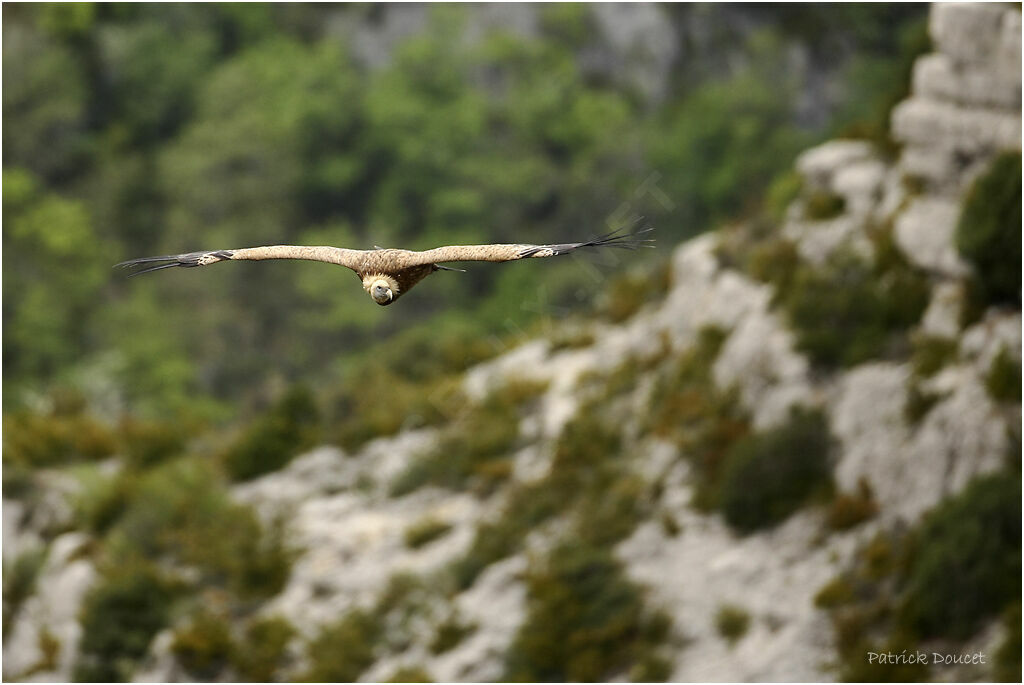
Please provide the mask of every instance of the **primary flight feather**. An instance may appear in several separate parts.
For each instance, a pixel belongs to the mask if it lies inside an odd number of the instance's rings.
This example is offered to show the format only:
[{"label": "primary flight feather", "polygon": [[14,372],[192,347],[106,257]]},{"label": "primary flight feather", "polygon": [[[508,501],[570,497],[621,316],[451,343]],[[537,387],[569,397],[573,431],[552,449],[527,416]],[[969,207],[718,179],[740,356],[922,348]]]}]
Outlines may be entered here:
[{"label": "primary flight feather", "polygon": [[302,246],[282,245],[199,252],[134,259],[115,265],[122,268],[142,267],[132,272],[132,276],[171,267],[191,267],[206,266],[224,261],[248,260],[293,259],[316,261],[340,265],[352,269],[361,279],[363,288],[378,305],[390,305],[425,277],[438,270],[453,270],[439,264],[447,262],[468,261],[501,262],[530,258],[542,258],[563,255],[583,247],[614,247],[628,249],[651,245],[652,239],[639,237],[653,229],[648,228],[624,234],[622,229],[583,242],[545,245],[509,244],[462,245],[446,246],[424,251],[389,249],[358,250],[325,246]]}]

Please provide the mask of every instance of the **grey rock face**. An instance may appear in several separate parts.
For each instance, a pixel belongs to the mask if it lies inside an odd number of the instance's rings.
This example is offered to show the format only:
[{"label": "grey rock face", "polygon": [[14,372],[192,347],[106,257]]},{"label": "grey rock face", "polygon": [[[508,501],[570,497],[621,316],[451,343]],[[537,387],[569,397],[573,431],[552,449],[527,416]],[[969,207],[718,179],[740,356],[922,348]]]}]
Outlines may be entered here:
[{"label": "grey rock face", "polygon": [[973,63],[957,63],[949,54],[935,53],[919,59],[915,64],[913,74],[913,91],[926,99],[945,101],[959,105],[979,105],[997,108],[1013,109],[1021,103],[1021,85],[1019,69],[1016,74],[991,70]]},{"label": "grey rock face", "polygon": [[[80,533],[67,533],[56,538],[50,546],[47,559],[37,580],[37,587],[44,589],[31,596],[20,609],[10,635],[6,635],[3,650],[4,678],[41,682],[70,681],[82,629],[77,619],[85,595],[95,579],[95,570],[91,562],[82,556],[82,549],[89,541],[88,535]],[[57,650],[53,655],[44,654],[44,646],[48,643]]]},{"label": "grey rock face", "polygon": [[932,9],[929,19],[929,31],[938,51],[946,54],[960,61],[971,63],[986,63],[993,57],[997,50],[1005,13],[1010,8],[994,3],[940,3]]},{"label": "grey rock face", "polygon": [[895,239],[902,251],[912,263],[926,270],[948,276],[961,277],[966,275],[969,269],[959,256],[954,243],[954,233],[960,210],[959,202],[939,197],[923,197],[914,200],[895,220]]},{"label": "grey rock face", "polygon": [[892,129],[895,139],[905,144],[899,167],[908,175],[928,181],[932,186],[951,194],[959,193],[980,170],[985,159],[1001,149],[1020,147],[1021,113],[1021,16],[1018,10],[1005,5],[984,3],[971,4],[941,3],[933,7],[930,17],[930,32],[937,52],[919,59],[914,67],[913,96],[896,107],[892,114]]}]

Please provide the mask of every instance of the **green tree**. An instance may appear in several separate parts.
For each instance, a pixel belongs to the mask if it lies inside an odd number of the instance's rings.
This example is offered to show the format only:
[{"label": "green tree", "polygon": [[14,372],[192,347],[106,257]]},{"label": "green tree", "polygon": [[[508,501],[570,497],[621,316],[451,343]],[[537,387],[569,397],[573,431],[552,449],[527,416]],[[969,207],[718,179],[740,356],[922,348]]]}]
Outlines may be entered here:
[{"label": "green tree", "polygon": [[114,248],[96,235],[86,209],[81,203],[47,191],[28,171],[6,168],[3,175],[4,253],[3,283],[6,294],[3,302],[5,383],[31,379],[53,382],[61,371],[83,361],[95,344],[90,327],[90,314],[99,299]]}]

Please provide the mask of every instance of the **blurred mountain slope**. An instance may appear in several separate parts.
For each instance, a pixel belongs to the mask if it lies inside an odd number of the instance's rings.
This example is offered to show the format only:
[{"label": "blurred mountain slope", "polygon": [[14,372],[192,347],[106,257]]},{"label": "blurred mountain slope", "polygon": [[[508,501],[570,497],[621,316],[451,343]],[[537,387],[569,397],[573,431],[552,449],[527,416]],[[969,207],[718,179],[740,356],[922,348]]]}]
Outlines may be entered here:
[{"label": "blurred mountain slope", "polygon": [[[408,356],[364,362],[355,384],[323,397],[296,385],[239,431],[128,418],[112,431],[73,396],[55,401],[46,421],[31,413],[5,416],[5,677],[22,678],[405,680],[886,680],[1019,678],[1020,476],[1020,272],[978,266],[1020,262],[1020,11],[1009,6],[938,5],[929,15],[934,51],[916,62],[911,96],[891,113],[898,151],[861,140],[833,140],[805,151],[759,212],[676,246],[664,271],[644,268],[604,283],[602,265],[583,274],[602,290],[596,313],[505,335],[476,348],[410,335],[401,343]],[[986,665],[869,664],[867,653],[990,654]],[[1018,91],[1016,102],[998,100],[971,85],[983,78]],[[542,308],[547,292],[524,290]],[[453,329],[474,341],[473,327]]]}]

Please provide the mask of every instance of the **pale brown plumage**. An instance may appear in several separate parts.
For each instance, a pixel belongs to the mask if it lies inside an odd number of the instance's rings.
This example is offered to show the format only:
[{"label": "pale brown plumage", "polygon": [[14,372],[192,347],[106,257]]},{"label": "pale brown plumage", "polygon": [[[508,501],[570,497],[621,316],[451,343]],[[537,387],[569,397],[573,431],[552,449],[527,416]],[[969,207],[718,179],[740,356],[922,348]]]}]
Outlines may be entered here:
[{"label": "pale brown plumage", "polygon": [[351,269],[360,277],[365,291],[381,306],[389,305],[428,275],[438,270],[454,270],[438,265],[443,262],[466,261],[503,262],[529,258],[542,258],[566,254],[582,247],[615,247],[629,249],[650,245],[654,240],[638,236],[654,229],[648,228],[629,233],[619,230],[584,242],[546,245],[508,244],[464,245],[447,246],[423,251],[396,249],[357,250],[325,246],[302,246],[282,245],[200,252],[135,259],[115,265],[126,268],[142,266],[131,275],[173,267],[190,267],[205,266],[223,261],[247,260],[292,259],[316,261],[340,265]]}]

